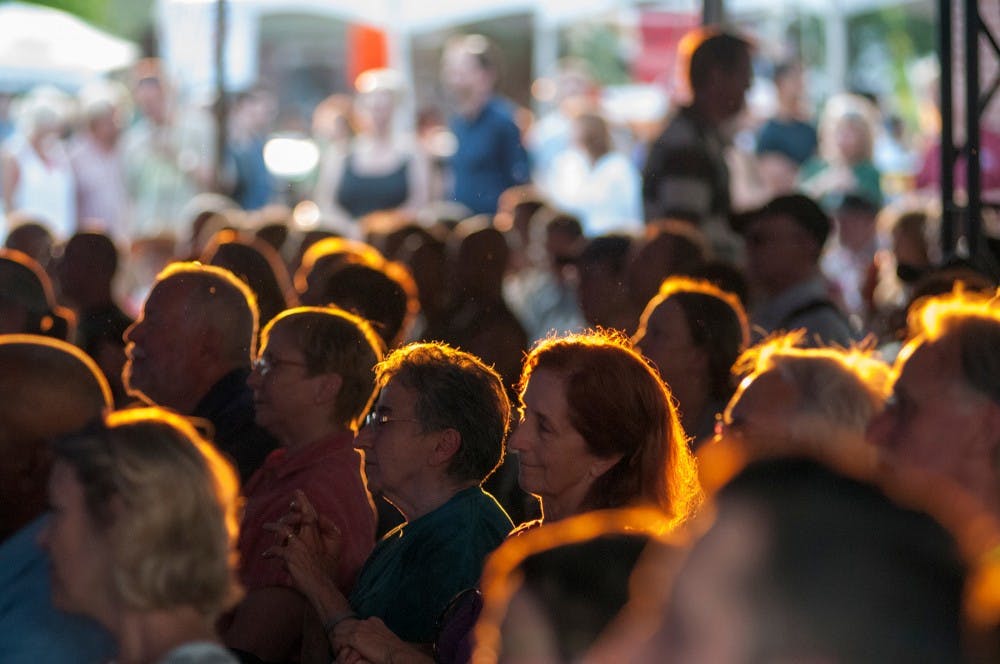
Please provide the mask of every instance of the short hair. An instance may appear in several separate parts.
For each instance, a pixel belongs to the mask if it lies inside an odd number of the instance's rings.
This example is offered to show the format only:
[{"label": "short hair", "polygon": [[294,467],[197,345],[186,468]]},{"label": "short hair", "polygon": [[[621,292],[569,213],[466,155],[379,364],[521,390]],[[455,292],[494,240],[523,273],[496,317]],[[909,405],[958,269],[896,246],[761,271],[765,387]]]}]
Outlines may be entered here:
[{"label": "short hair", "polygon": [[585,246],[579,258],[581,269],[586,270],[588,266],[599,264],[605,264],[609,266],[614,274],[622,274],[626,270],[633,241],[630,236],[622,234],[609,234],[592,238]]},{"label": "short hair", "polygon": [[293,292],[288,272],[279,254],[273,247],[257,237],[242,238],[238,232],[231,230],[223,230],[216,234],[209,242],[203,251],[201,258],[202,262],[227,269],[247,284],[256,296],[259,312],[259,320],[262,325],[295,302],[289,302],[289,295]]},{"label": "short hair", "polygon": [[844,121],[853,123],[862,130],[864,145],[864,153],[871,159],[876,135],[878,110],[868,99],[856,94],[843,93],[831,97],[826,103],[820,116],[818,129],[819,139],[819,151],[824,158],[829,159],[833,156],[836,144],[835,135],[839,124]]},{"label": "short hair", "polygon": [[988,293],[967,290],[960,284],[950,293],[917,301],[907,317],[912,336],[919,342],[954,342],[957,349],[960,375],[968,387],[1000,404],[1000,296],[1000,291]]},{"label": "short hair", "polygon": [[28,334],[39,334],[67,341],[71,337],[75,322],[75,316],[71,311],[58,305],[55,298],[50,277],[36,261],[20,251],[9,249],[0,249],[0,302],[7,302],[16,305],[24,310],[26,317],[23,328],[17,332]]},{"label": "short hair", "polygon": [[114,242],[108,235],[98,232],[78,232],[67,241],[63,249],[63,261],[67,260],[67,256],[74,254],[78,260],[86,260],[88,268],[91,273],[109,281],[113,278],[118,269],[119,259],[118,250]]},{"label": "short hair", "polygon": [[706,30],[701,34],[701,38],[694,47],[690,57],[688,73],[689,82],[692,90],[701,89],[709,80],[711,72],[716,68],[731,70],[737,67],[744,59],[749,57],[752,45],[745,39],[733,33]]},{"label": "short hair", "polygon": [[747,380],[753,380],[765,373],[774,372],[795,389],[798,396],[794,412],[785,423],[788,440],[827,449],[846,441],[863,439],[870,419],[881,411],[891,386],[892,369],[872,351],[859,346],[846,349],[834,347],[816,348],[799,348],[805,339],[805,330],[797,330],[790,333],[774,336],[745,352],[736,363],[734,369],[738,373],[749,373]]},{"label": "short hair", "polygon": [[481,69],[499,75],[500,60],[498,51],[494,43],[484,35],[478,34],[469,34],[456,36],[448,40],[445,46],[445,50],[457,50],[469,54],[474,58]]},{"label": "short hair", "polygon": [[[967,570],[954,537],[925,512],[894,501],[879,486],[838,473],[811,459],[791,458],[752,462],[717,494],[720,517],[730,504],[755,510],[765,531],[762,558],[745,581],[752,642],[748,660],[774,661],[805,656],[855,663],[961,661],[962,596]],[[921,638],[904,638],[903,634],[920,634]]]},{"label": "short hair", "polygon": [[12,334],[0,336],[0,393],[5,395],[0,401],[0,439],[4,438],[22,443],[35,442],[41,444],[52,437],[82,426],[112,406],[112,395],[106,379],[93,360],[78,348],[64,341],[36,335]]},{"label": "short hair", "polygon": [[570,423],[585,441],[590,452],[601,459],[621,455],[619,462],[593,482],[581,506],[588,510],[622,507],[637,503],[654,505],[679,521],[685,519],[701,501],[696,467],[669,390],[652,367],[632,348],[628,339],[611,331],[593,331],[545,339],[533,348],[524,362],[519,388],[522,396],[533,373],[539,370],[554,371],[564,378]]},{"label": "short hair", "polygon": [[331,272],[319,289],[319,294],[324,304],[331,303],[339,307],[356,313],[370,322],[388,348],[399,346],[405,338],[420,308],[416,285],[410,272],[402,263],[387,261],[380,265],[372,265],[349,260]]},{"label": "short hair", "polygon": [[248,286],[228,270],[195,262],[175,262],[166,266],[157,276],[154,288],[162,284],[177,285],[190,289],[187,305],[188,313],[219,333],[222,344],[222,359],[235,365],[246,365],[255,354],[258,325],[258,309],[255,295]]},{"label": "short hair", "polygon": [[425,431],[453,429],[461,435],[461,446],[450,461],[447,472],[450,477],[463,481],[472,480],[481,483],[497,468],[503,459],[507,432],[509,428],[511,407],[500,375],[476,356],[440,343],[413,343],[394,351],[376,367],[376,384],[381,389],[392,379],[417,393],[416,416]]},{"label": "short hair", "polygon": [[356,431],[363,417],[370,407],[375,395],[375,366],[382,358],[382,342],[370,325],[364,319],[338,308],[330,307],[298,307],[282,312],[267,324],[261,334],[261,347],[265,348],[273,329],[280,328],[290,333],[296,346],[304,355],[307,373],[312,376],[324,373],[336,373],[342,378],[342,386],[330,415],[333,422],[346,425]]},{"label": "short hair", "polygon": [[238,478],[231,464],[182,417],[157,407],[111,412],[99,422],[53,443],[55,458],[72,469],[82,487],[86,509],[96,526],[108,532],[114,569],[112,591],[125,606],[136,610],[158,610],[189,606],[211,619],[238,599],[235,544],[238,527]]},{"label": "short hair", "polygon": [[749,343],[749,325],[746,312],[736,296],[707,281],[687,277],[675,276],[667,279],[662,283],[659,292],[647,305],[640,322],[640,329],[644,329],[651,314],[660,306],[668,300],[676,303],[681,308],[693,344],[705,351],[709,366],[711,397],[721,401],[729,400],[734,388],[732,368]]}]

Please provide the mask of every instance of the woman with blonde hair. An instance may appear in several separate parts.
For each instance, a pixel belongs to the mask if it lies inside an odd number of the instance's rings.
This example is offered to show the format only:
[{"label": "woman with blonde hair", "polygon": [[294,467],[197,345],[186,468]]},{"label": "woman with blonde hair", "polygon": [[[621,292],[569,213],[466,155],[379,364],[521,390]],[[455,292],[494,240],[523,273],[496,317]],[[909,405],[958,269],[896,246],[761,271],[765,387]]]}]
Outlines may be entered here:
[{"label": "woman with blonde hair", "polygon": [[845,94],[832,97],[825,105],[819,124],[819,155],[803,165],[800,174],[800,187],[806,194],[820,201],[826,209],[831,210],[843,194],[852,193],[861,195],[879,208],[882,204],[881,175],[872,160],[876,132],[878,111],[871,102],[861,96]]},{"label": "woman with blonde hair", "polygon": [[241,594],[235,576],[238,480],[232,466],[184,419],[160,408],[148,408],[111,413],[98,423],[53,443],[55,461],[48,485],[52,516],[40,539],[52,556],[52,598],[57,607],[92,617],[112,632],[118,642],[118,661],[127,664],[157,663],[162,664],[226,664],[237,661],[217,642],[213,620]]}]

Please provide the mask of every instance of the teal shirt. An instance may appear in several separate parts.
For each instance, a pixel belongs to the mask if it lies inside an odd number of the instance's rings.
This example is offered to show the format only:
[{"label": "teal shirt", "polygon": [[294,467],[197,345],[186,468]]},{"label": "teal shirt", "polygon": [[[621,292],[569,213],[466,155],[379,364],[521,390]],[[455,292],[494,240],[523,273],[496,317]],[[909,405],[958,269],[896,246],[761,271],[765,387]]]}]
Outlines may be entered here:
[{"label": "teal shirt", "polygon": [[[883,198],[880,181],[880,173],[871,161],[864,161],[854,165],[850,168],[858,185],[851,192],[864,194],[867,198],[878,206],[882,206]],[[814,158],[802,165],[799,178],[800,182],[805,182],[822,173],[830,167],[827,162],[819,158]],[[820,202],[828,211],[835,207],[838,195],[849,192],[827,192],[821,198]]]},{"label": "teal shirt", "polygon": [[438,619],[455,595],[464,590],[478,585],[485,559],[507,536],[514,525],[494,497],[476,487],[461,491],[439,508],[411,522],[405,523],[385,535],[364,565],[350,598],[351,607],[361,617],[380,617],[392,632],[405,641],[430,644],[436,637]]}]

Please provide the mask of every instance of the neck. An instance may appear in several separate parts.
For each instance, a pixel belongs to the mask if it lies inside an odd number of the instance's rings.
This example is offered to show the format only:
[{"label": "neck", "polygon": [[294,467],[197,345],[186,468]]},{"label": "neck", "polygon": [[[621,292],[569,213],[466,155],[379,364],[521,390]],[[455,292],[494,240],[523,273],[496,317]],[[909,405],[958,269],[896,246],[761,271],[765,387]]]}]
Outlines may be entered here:
[{"label": "neck", "polygon": [[484,93],[479,93],[472,95],[467,99],[458,104],[458,113],[468,119],[472,119],[480,114],[492,96],[492,91],[487,91]]},{"label": "neck", "polygon": [[187,643],[199,641],[218,641],[209,620],[189,606],[176,609],[157,611],[128,611],[121,616],[114,630],[119,646],[118,661],[122,664],[144,664],[158,661],[173,649]]},{"label": "neck", "polygon": [[592,483],[588,481],[582,481],[557,495],[539,495],[541,502],[543,518],[543,523],[550,523],[570,517],[583,512],[583,505]]},{"label": "neck", "polygon": [[192,383],[184,393],[176,395],[172,403],[157,403],[156,405],[172,408],[182,414],[192,414],[199,403],[220,380],[238,367],[233,366],[218,365],[212,368],[208,367],[197,376],[192,376]]},{"label": "neck", "polygon": [[396,495],[386,495],[386,499],[394,505],[402,514],[407,521],[413,521],[441,507],[462,490],[475,486],[475,482],[459,482],[442,481],[439,476],[422,482],[417,481],[410,491]]}]

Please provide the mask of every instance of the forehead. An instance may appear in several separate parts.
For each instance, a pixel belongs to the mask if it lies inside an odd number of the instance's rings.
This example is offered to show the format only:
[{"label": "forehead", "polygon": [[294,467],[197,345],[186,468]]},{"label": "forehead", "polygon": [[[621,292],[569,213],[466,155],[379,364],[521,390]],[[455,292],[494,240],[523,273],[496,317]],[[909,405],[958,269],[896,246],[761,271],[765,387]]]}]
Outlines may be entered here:
[{"label": "forehead", "polygon": [[799,224],[790,215],[778,213],[773,213],[759,217],[748,224],[746,229],[748,235],[753,234],[767,233],[778,234],[793,233],[802,230]]},{"label": "forehead", "polygon": [[409,413],[415,413],[418,399],[417,391],[405,385],[398,377],[394,376],[387,381],[379,394],[377,405],[381,410],[390,410],[397,415],[402,412]]},{"label": "forehead", "polygon": [[156,284],[148,296],[144,305],[144,310],[147,314],[150,310],[160,311],[168,311],[186,306],[191,298],[192,287],[179,281],[167,279]]}]

